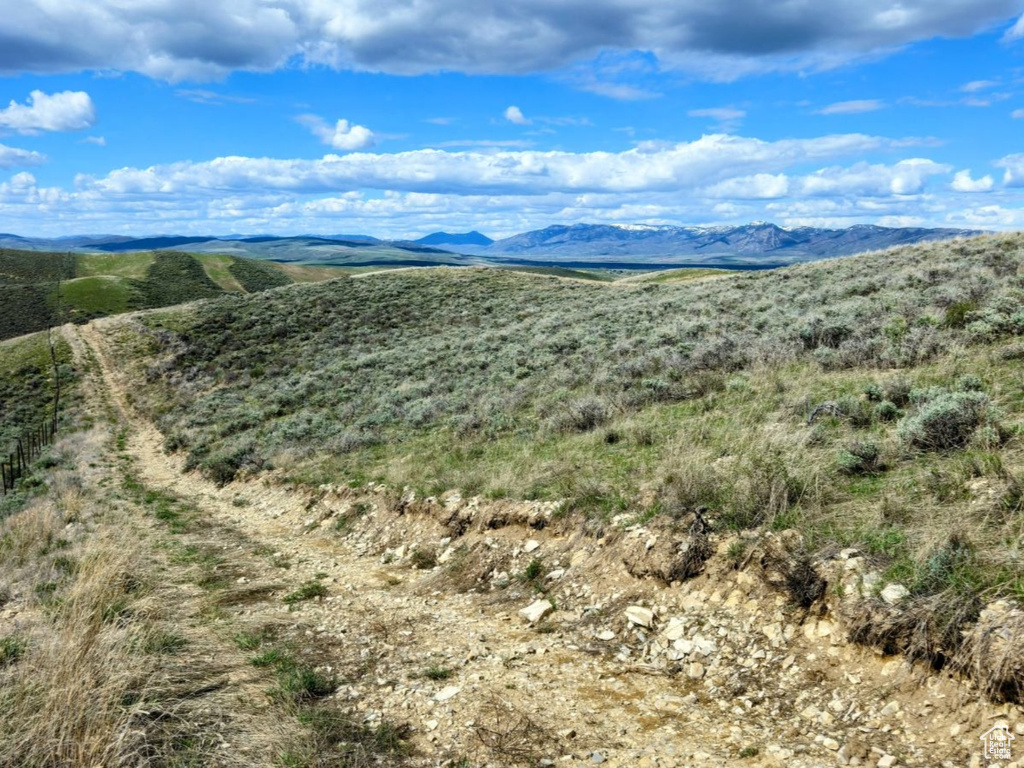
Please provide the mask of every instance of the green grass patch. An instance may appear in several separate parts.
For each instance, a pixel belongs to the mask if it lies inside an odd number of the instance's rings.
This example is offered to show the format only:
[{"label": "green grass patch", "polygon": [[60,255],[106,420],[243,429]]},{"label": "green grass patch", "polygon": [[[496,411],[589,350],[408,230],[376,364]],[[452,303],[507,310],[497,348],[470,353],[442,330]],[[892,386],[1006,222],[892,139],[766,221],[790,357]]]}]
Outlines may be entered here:
[{"label": "green grass patch", "polygon": [[81,254],[76,256],[77,277],[112,276],[141,280],[145,279],[149,267],[153,264],[155,257],[152,252],[133,252],[129,253],[97,254]]},{"label": "green grass patch", "polygon": [[134,285],[128,280],[119,276],[102,275],[98,276],[83,277],[62,283],[60,287],[60,296],[61,308],[66,319],[75,322],[80,322],[96,317],[101,317],[124,312],[137,303]]},{"label": "green grass patch", "polygon": [[225,292],[242,293],[246,291],[242,285],[231,272],[231,267],[235,261],[234,257],[226,255],[202,253],[204,254],[191,254],[202,266],[207,276]]},{"label": "green grass patch", "polygon": [[454,675],[454,671],[449,668],[437,665],[433,665],[424,670],[420,676],[433,681],[442,681],[450,679]]},{"label": "green grass patch", "polygon": [[327,587],[319,581],[310,581],[305,583],[297,589],[284,597],[283,601],[288,604],[293,605],[302,602],[326,596],[329,593]]},{"label": "green grass patch", "polygon": [[188,645],[188,640],[180,635],[172,632],[157,632],[146,638],[143,647],[144,652],[151,654],[161,654],[170,655],[178,653]]},{"label": "green grass patch", "polygon": [[13,664],[23,657],[27,648],[25,641],[17,637],[12,636],[0,637],[0,669]]}]

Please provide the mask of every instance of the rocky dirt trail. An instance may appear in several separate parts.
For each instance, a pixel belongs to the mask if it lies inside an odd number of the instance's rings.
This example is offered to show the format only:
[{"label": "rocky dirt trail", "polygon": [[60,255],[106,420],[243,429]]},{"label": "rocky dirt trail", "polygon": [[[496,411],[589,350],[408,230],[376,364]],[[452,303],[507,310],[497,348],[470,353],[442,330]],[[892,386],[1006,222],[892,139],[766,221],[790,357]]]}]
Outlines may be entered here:
[{"label": "rocky dirt trail", "polygon": [[[105,344],[104,334],[123,320],[114,318],[70,331],[76,354],[94,353],[111,400],[130,426],[125,447],[144,483],[187,499],[223,531],[237,531],[222,542],[232,553],[234,583],[253,597],[231,607],[241,623],[286,625],[302,640],[323,649],[323,665],[344,681],[334,696],[369,724],[388,722],[410,726],[411,765],[804,766],[937,766],[1016,765],[982,761],[980,735],[998,723],[1024,736],[1024,716],[1019,708],[981,703],[976,691],[960,681],[848,643],[840,621],[827,612],[800,610],[787,594],[771,587],[753,562],[737,563],[722,540],[700,576],[680,583],[633,576],[625,564],[632,552],[658,552],[657,528],[623,525],[600,538],[559,517],[555,503],[467,500],[452,492],[438,499],[419,499],[392,489],[293,491],[264,478],[216,486],[195,473],[184,473],[181,457],[164,454],[162,434],[130,407],[130,383]],[[327,595],[287,607],[281,598],[308,581],[326,585]],[[833,565],[839,574],[858,560],[855,552],[838,554]]]}]

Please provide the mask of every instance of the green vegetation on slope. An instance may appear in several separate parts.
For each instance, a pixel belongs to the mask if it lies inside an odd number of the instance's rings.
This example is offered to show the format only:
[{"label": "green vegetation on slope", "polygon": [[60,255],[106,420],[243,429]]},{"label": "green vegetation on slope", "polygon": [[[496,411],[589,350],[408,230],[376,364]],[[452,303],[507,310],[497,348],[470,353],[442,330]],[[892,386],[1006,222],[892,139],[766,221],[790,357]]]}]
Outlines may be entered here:
[{"label": "green vegetation on slope", "polygon": [[[0,342],[0,457],[6,460],[9,454],[15,450],[16,440],[52,418],[54,401],[54,373],[48,339],[46,333],[38,333],[24,338]],[[60,422],[67,425],[67,414],[73,411],[77,402],[76,375],[71,363],[71,349],[62,338],[54,338],[61,383]],[[38,479],[30,473],[22,479],[16,492],[0,496],[0,521],[20,509],[38,489]],[[0,565],[5,542],[0,535]]]},{"label": "green vegetation on slope", "polygon": [[35,332],[46,328],[53,309],[53,288],[58,281],[74,277],[74,257],[66,254],[38,254],[19,251],[0,250],[0,340]]},{"label": "green vegetation on slope", "polygon": [[92,318],[116,314],[127,311],[138,303],[132,284],[123,278],[111,275],[78,278],[61,283],[60,292],[61,321],[81,322]]},{"label": "green vegetation on slope", "polygon": [[75,276],[75,257],[69,254],[41,253],[0,249],[0,285],[30,285],[44,283],[53,283],[62,279],[69,279]]},{"label": "green vegetation on slope", "polygon": [[297,282],[319,281],[343,276],[344,272],[336,268],[305,268],[260,262],[224,255],[169,252],[71,255],[8,250],[0,252],[0,339],[32,333],[63,322],[85,322],[91,319],[134,310],[166,306],[197,299],[217,297],[227,292],[256,292]]},{"label": "green vegetation on slope", "polygon": [[0,285],[0,340],[19,336],[35,332],[45,328],[53,312],[51,300],[52,287],[47,285]]},{"label": "green vegetation on slope", "polygon": [[289,285],[293,282],[284,272],[269,263],[252,260],[235,259],[228,268],[232,277],[240,283],[246,292],[251,293]]},{"label": "green vegetation on slope", "polygon": [[189,254],[170,251],[156,252],[154,262],[147,271],[147,279],[137,286],[141,296],[141,302],[144,307],[155,307],[166,306],[203,298],[210,298],[224,294],[223,290],[211,280],[200,262]]},{"label": "green vegetation on slope", "polygon": [[[52,415],[53,395],[53,370],[47,337],[45,333],[0,344],[0,453],[6,454],[12,442],[28,429],[34,427]],[[55,342],[64,393],[70,395],[74,375],[70,365],[70,349],[62,338]]]},{"label": "green vegetation on slope", "polygon": [[127,253],[97,254],[77,255],[77,275],[81,277],[91,276],[110,275],[141,280],[146,278],[147,271],[155,259],[155,254],[149,253],[131,252]]}]

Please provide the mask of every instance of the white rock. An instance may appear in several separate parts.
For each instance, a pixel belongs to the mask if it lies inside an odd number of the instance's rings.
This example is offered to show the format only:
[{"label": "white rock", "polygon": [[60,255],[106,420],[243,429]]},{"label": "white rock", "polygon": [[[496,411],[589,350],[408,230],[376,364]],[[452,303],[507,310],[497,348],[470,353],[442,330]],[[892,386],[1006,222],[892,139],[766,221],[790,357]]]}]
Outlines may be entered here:
[{"label": "white rock", "polygon": [[439,724],[437,720],[432,720],[425,721],[425,727],[427,731],[432,731],[436,730]]},{"label": "white rock", "polygon": [[528,554],[533,552],[541,546],[539,542],[535,540],[531,539],[527,540],[523,546],[523,551]]},{"label": "white rock", "polygon": [[546,575],[545,580],[549,580],[553,581],[563,578],[566,572],[565,569],[558,568],[552,571]]},{"label": "white rock", "polygon": [[900,707],[899,703],[895,701],[891,701],[885,705],[879,714],[883,717],[890,717],[899,713],[900,711]]},{"label": "white rock", "polygon": [[670,642],[678,640],[684,637],[686,633],[686,626],[685,622],[678,618],[674,617],[669,620],[667,625],[661,633],[661,637]]},{"label": "white rock", "polygon": [[904,585],[892,583],[887,585],[881,592],[881,597],[888,605],[894,605],[899,602],[910,594],[908,589]]},{"label": "white rock", "polygon": [[654,618],[654,610],[641,606],[634,605],[626,608],[625,613],[627,620],[631,623],[638,626],[649,628],[652,626]]},{"label": "white rock", "polygon": [[834,739],[826,737],[822,741],[822,745],[828,750],[835,751],[839,750],[840,744]]},{"label": "white rock", "polygon": [[693,642],[684,638],[683,639],[675,640],[672,645],[674,650],[684,655],[690,654],[693,650],[694,646]]},{"label": "white rock", "polygon": [[689,678],[696,680],[703,678],[705,671],[705,667],[699,662],[693,662],[687,666],[687,674]]},{"label": "white rock", "polygon": [[717,651],[717,644],[712,640],[704,637],[700,634],[696,634],[693,639],[693,644],[696,651],[706,656],[713,654]]},{"label": "white rock", "polygon": [[434,695],[433,699],[437,702],[442,702],[450,700],[459,693],[461,689],[457,686],[447,686]]},{"label": "white rock", "polygon": [[891,768],[896,765],[897,759],[895,756],[886,754],[881,757],[876,764],[877,768]]},{"label": "white rock", "polygon": [[604,641],[610,641],[615,639],[616,635],[613,631],[609,630],[605,630],[600,632],[596,635],[597,639]]},{"label": "white rock", "polygon": [[554,611],[554,605],[548,600],[545,599],[536,601],[519,611],[519,615],[525,619],[531,624],[535,624],[549,614]]}]

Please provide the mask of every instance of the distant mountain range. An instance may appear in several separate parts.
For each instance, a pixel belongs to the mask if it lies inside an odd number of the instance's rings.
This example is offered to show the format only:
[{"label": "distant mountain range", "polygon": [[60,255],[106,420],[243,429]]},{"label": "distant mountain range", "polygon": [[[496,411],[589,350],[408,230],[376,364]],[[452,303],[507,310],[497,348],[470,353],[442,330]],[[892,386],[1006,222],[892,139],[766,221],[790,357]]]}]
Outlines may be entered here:
[{"label": "distant mountain range", "polygon": [[756,222],[738,226],[692,227],[645,225],[593,225],[552,226],[495,241],[477,231],[458,234],[438,232],[413,241],[386,241],[365,235],[309,235],[284,237],[272,235],[204,237],[171,235],[140,238],[121,236],[87,236],[41,239],[0,233],[0,248],[80,252],[119,252],[143,250],[180,250],[202,253],[220,253],[291,263],[354,266],[405,266],[502,264],[586,267],[701,266],[761,268],[847,255],[906,244],[982,234],[975,230],[882,227],[862,224],[841,230],[808,227],[784,228],[770,223]]},{"label": "distant mountain range", "polygon": [[414,241],[419,244],[446,247],[475,246],[486,247],[496,242],[490,238],[476,231],[472,231],[468,233],[456,234],[444,232],[439,232],[431,234]]},{"label": "distant mountain range", "polygon": [[974,235],[981,232],[955,229],[893,228],[868,225],[859,225],[844,229],[801,228],[783,228],[770,223],[757,222],[739,226],[695,227],[632,225],[590,225],[554,226],[500,240],[484,248],[474,249],[476,253],[491,256],[542,256],[547,259],[591,259],[627,261],[641,259],[651,262],[695,262],[724,265],[776,263],[783,264],[846,255],[911,243]]}]

